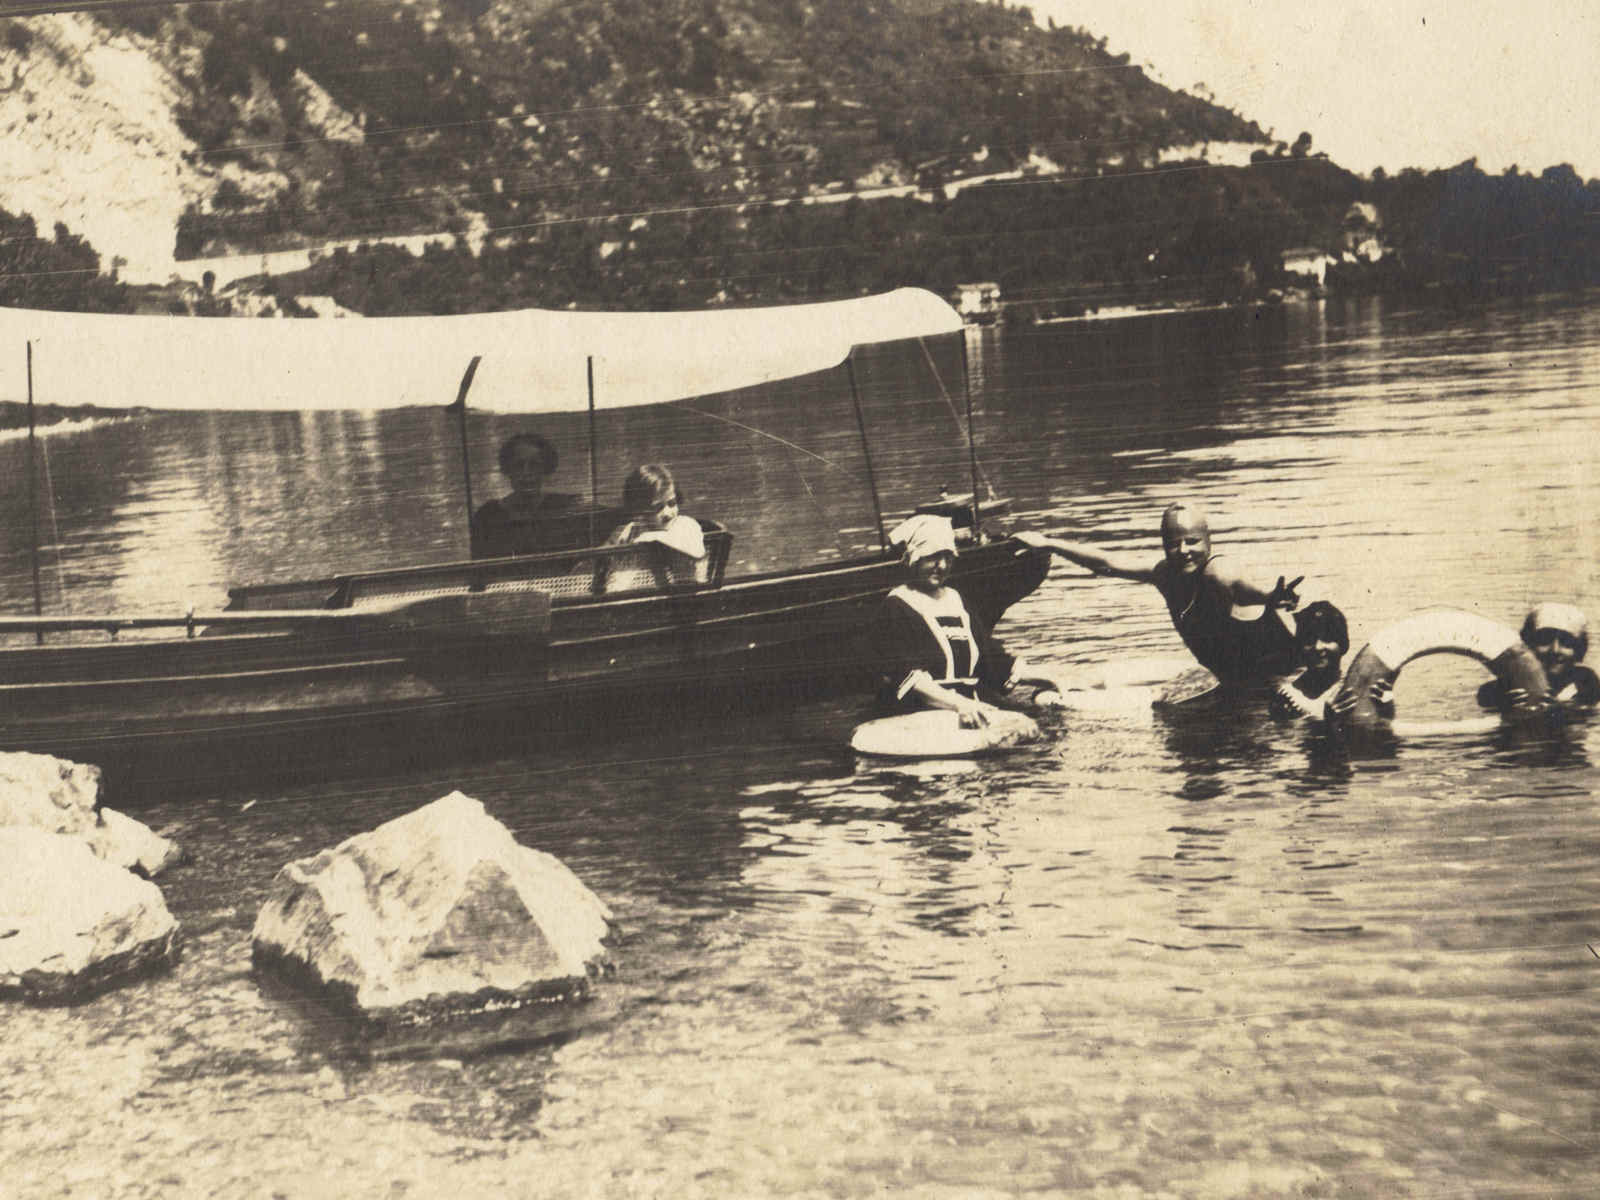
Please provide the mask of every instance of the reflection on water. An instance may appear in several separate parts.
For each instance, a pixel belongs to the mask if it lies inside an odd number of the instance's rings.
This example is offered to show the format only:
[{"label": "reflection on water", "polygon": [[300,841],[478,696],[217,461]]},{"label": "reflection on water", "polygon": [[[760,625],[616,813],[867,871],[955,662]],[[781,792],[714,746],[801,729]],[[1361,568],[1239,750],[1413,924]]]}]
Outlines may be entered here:
[{"label": "reflection on water", "polygon": [[[662,1195],[1102,1193],[1124,1195],[1591,1195],[1596,1181],[1600,917],[1594,721],[1528,745],[1493,734],[1409,737],[1378,757],[1350,759],[1302,728],[1117,706],[1113,688],[1044,744],[994,761],[881,767],[842,749],[856,712],[846,700],[704,726],[619,731],[591,743],[411,776],[394,775],[160,802],[144,815],[196,855],[163,886],[190,939],[176,973],[69,1010],[0,1009],[7,1195],[527,1194]],[[982,470],[1025,522],[1155,558],[1157,514],[1180,495],[1210,507],[1218,550],[1244,575],[1306,574],[1303,592],[1346,608],[1356,643],[1418,606],[1453,603],[1512,625],[1537,597],[1597,606],[1597,311],[1554,300],[1442,314],[1374,301],[974,334],[969,347]],[[511,1044],[370,1045],[313,1006],[253,981],[247,935],[276,867],[460,786],[528,842],[558,854],[617,910],[619,969],[595,1003],[509,1033]],[[87,609],[220,595],[227,582],[454,556],[464,545],[459,453],[441,413],[157,418],[52,439],[49,601]],[[673,463],[690,509],[728,521],[744,571],[875,541],[847,387],[842,408],[733,397],[693,415],[655,410],[611,416],[602,481],[646,457]],[[1154,590],[1058,566],[1000,629],[1030,660],[1068,676],[1138,684],[1146,661],[1182,653]],[[886,509],[966,484],[960,362],[912,353],[863,368],[861,392]],[[1440,723],[1471,716],[1479,667],[1459,659],[1408,666],[1397,693],[1403,716]],[[6,492],[3,595],[17,609],[29,596],[25,498]],[[475,495],[493,491],[492,450],[514,421],[474,418]],[[586,486],[583,424],[550,422],[564,453],[558,486]]]}]

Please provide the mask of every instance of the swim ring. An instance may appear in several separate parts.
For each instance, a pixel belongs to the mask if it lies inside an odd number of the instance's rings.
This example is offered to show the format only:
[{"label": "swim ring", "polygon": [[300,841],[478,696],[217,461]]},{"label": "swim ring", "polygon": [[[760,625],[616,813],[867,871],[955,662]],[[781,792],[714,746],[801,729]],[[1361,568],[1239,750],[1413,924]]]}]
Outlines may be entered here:
[{"label": "swim ring", "polygon": [[987,725],[975,728],[961,727],[958,713],[945,709],[928,709],[878,718],[856,726],[849,745],[858,753],[899,759],[942,759],[985,755],[1039,740],[1043,734],[1033,718],[1019,712],[996,709],[991,711]]},{"label": "swim ring", "polygon": [[1374,685],[1380,681],[1392,682],[1406,664],[1417,658],[1442,653],[1465,655],[1485,664],[1509,689],[1521,689],[1528,697],[1526,707],[1509,715],[1527,715],[1544,710],[1549,694],[1544,672],[1532,652],[1512,629],[1493,621],[1464,611],[1446,608],[1425,610],[1386,627],[1358,652],[1346,673],[1332,706],[1336,708],[1354,702],[1341,716],[1340,723],[1350,728],[1374,728],[1385,721],[1373,698]]}]

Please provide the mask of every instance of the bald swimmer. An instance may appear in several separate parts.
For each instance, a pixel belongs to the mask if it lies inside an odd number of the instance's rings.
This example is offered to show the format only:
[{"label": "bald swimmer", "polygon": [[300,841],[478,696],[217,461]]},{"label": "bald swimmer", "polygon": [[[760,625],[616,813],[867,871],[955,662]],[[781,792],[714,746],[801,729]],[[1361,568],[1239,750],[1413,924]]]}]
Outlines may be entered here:
[{"label": "bald swimmer", "polygon": [[[1203,511],[1181,503],[1168,506],[1160,522],[1164,557],[1149,567],[1120,556],[1113,558],[1090,547],[1025,532],[1014,535],[1022,544],[1050,551],[1094,573],[1153,584],[1165,600],[1175,628],[1194,657],[1223,683],[1238,686],[1292,673],[1299,663],[1295,637],[1275,610],[1292,611],[1299,602],[1295,589],[1304,577],[1285,583],[1282,576],[1270,591],[1220,571],[1212,554],[1209,526]],[[1244,621],[1232,615],[1235,606],[1266,606],[1260,617]]]}]

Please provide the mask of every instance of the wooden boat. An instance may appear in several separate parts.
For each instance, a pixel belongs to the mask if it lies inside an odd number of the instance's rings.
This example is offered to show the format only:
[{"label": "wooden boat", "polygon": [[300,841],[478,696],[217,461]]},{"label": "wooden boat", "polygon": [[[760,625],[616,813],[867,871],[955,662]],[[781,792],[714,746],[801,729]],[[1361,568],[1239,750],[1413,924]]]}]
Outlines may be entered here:
[{"label": "wooden boat", "polygon": [[[866,684],[862,630],[903,571],[892,546],[846,561],[726,579],[733,534],[716,521],[702,521],[709,552],[691,579],[672,576],[659,545],[645,544],[423,565],[232,588],[227,608],[210,614],[0,617],[0,749],[47,752],[115,768],[127,781],[158,787],[295,764],[319,771],[393,762],[395,749],[447,751],[509,737],[522,740],[654,708],[735,706]],[[411,365],[440,385],[438,368],[395,340],[386,326],[429,319],[346,322],[202,322],[185,318],[113,318],[0,312],[0,337],[22,330],[92,364],[132,354],[160,388],[172,382],[160,362],[187,362],[206,395],[227,398],[230,407],[281,407],[286,381],[319,403],[353,377],[376,398],[419,396]],[[580,379],[607,379],[612,403],[653,403],[684,387],[660,382],[674,368],[697,389],[740,386],[847,359],[854,337],[928,336],[959,331],[959,317],[927,292],[781,310],[787,330],[804,329],[801,346],[772,347],[771,309],[757,322],[737,313],[644,315],[643,322],[679,330],[688,315],[725,330],[744,322],[755,345],[749,358],[730,358],[741,339],[725,339],[719,352],[738,369],[708,375],[677,346],[669,353],[630,334],[605,344],[606,359],[587,354]],[[948,497],[928,507],[965,519],[953,582],[991,622],[1044,579],[1049,558],[985,530],[992,508]],[[481,361],[512,360],[484,392],[488,403],[520,403],[528,378],[550,370],[549,341],[533,357],[469,317],[443,340],[456,347],[486,345]],[[327,339],[329,325],[376,326],[374,341],[320,352],[265,338],[251,346],[163,345],[155,321],[192,340],[285,325]],[[68,371],[75,388],[104,406],[111,380]],[[248,359],[249,377],[221,385],[216,374]],[[70,403],[79,391],[54,388],[51,403]],[[378,391],[373,372],[387,372],[392,391]],[[403,361],[382,363],[385,346]]]}]

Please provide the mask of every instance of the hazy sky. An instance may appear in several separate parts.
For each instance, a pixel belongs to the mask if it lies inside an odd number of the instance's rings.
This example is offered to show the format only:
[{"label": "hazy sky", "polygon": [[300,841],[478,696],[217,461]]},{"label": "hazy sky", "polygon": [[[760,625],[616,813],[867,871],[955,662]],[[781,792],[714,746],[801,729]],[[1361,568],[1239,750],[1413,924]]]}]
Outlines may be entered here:
[{"label": "hazy sky", "polygon": [[1289,142],[1303,129],[1338,162],[1352,169],[1448,166],[1474,156],[1485,170],[1497,171],[1515,162],[1525,171],[1569,161],[1584,177],[1600,176],[1600,2],[1593,0],[1325,0],[1314,5],[1286,0],[1028,0],[1037,20],[1084,27],[1173,87],[1206,83],[1219,100]]}]

